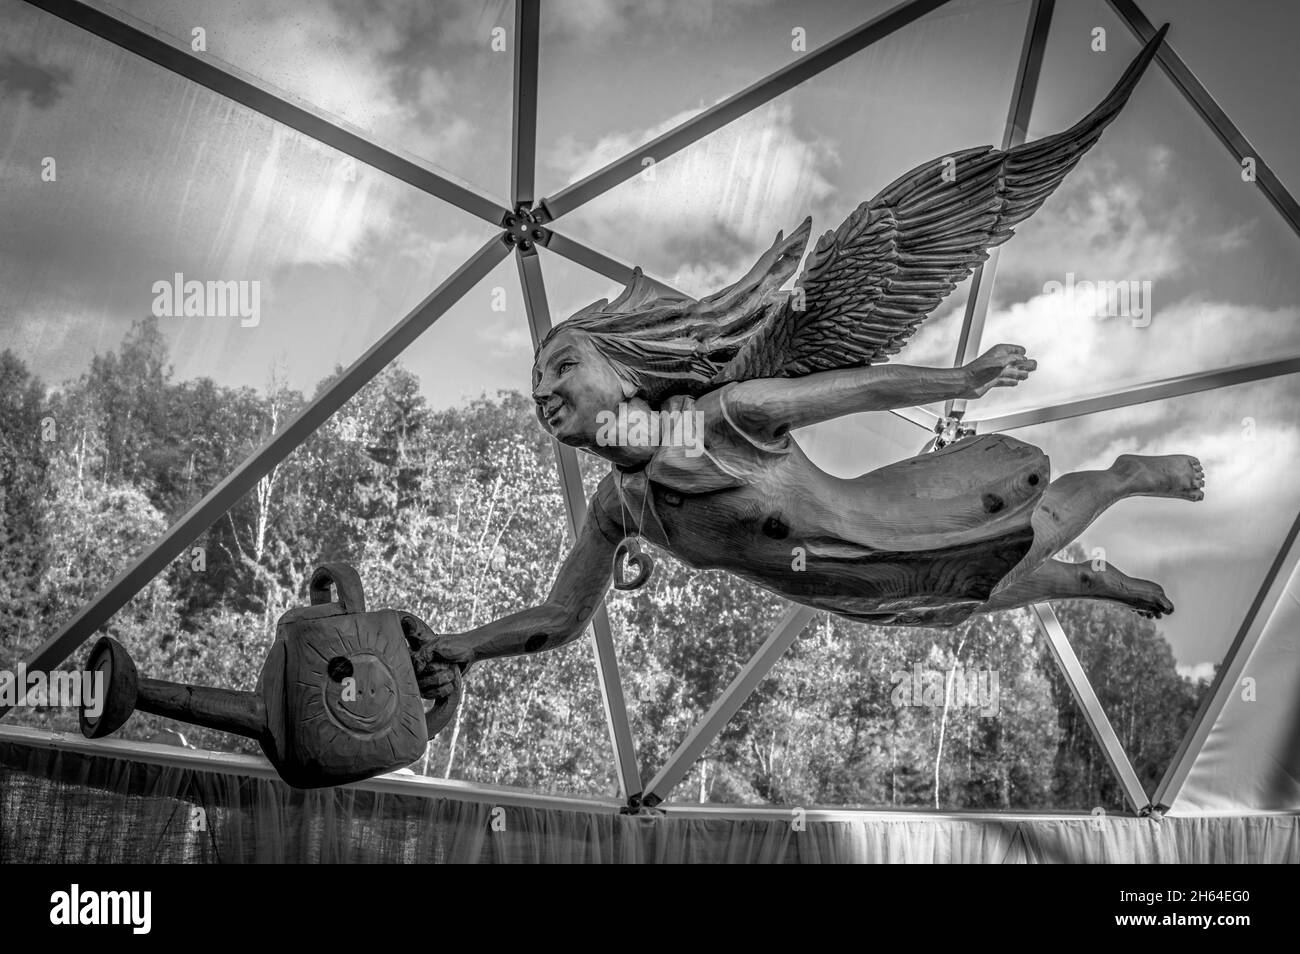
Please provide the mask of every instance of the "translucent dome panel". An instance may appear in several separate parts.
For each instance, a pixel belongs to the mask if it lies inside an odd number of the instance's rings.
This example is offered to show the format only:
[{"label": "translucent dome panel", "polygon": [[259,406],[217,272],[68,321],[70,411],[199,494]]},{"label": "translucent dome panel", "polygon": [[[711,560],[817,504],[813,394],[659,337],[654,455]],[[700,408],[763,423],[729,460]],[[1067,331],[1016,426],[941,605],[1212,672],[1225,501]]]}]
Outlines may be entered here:
[{"label": "translucent dome panel", "polygon": [[[284,423],[332,367],[349,364],[442,281],[491,235],[490,226],[30,6],[3,0],[7,76],[0,102],[5,231],[0,236],[0,338],[10,355],[6,389],[38,383],[19,430],[37,436],[21,491],[7,487],[8,506],[27,510],[23,546],[48,548],[20,598],[40,603],[7,651],[25,652],[59,626]],[[62,536],[43,533],[41,520],[59,528]]]},{"label": "translucent dome panel", "polygon": [[[464,631],[543,602],[560,561],[571,544],[549,439],[537,428],[529,401],[519,392],[489,393],[455,388],[470,353],[483,355],[494,287],[499,283],[519,297],[509,269],[492,273],[397,362],[381,373],[219,520],[105,628],[130,650],[144,674],[179,681],[252,690],[283,611],[307,603],[306,580],[315,565],[332,561],[350,563],[359,571],[370,609],[408,609],[441,633]],[[416,773],[545,791],[609,796],[618,790],[589,637],[556,652],[481,664],[470,670],[458,718],[431,743],[426,758],[411,767]],[[152,739],[165,728],[180,731],[192,745],[226,751],[256,751],[251,741],[137,714],[122,731],[126,737]],[[527,379],[529,351],[490,355],[509,380]],[[76,732],[75,713],[26,713],[18,718]],[[303,394],[246,397],[293,409]],[[64,547],[53,554],[55,568],[78,556]]]},{"label": "translucent dome panel", "polygon": [[1225,651],[1300,506],[1300,488],[1290,476],[1300,458],[1300,382],[1294,374],[1274,379],[1009,431],[1008,435],[1041,447],[1051,458],[1052,475],[1109,468],[1119,454],[1191,454],[1199,459],[1205,471],[1205,499],[1197,502],[1146,496],[1125,498],[1104,512],[1078,539],[1088,560],[1096,554],[1130,574],[1162,583],[1176,611],[1159,622],[1180,665],[1206,676]]},{"label": "translucent dome panel", "polygon": [[[574,180],[575,165],[582,176],[639,144],[638,135],[650,138],[791,63],[893,7],[891,0],[866,0],[858,3],[672,4],[543,4],[541,14],[538,115],[539,154],[538,194],[554,193]],[[951,7],[972,5],[963,0]]]},{"label": "translucent dome panel", "polygon": [[1041,447],[1050,455],[1054,479],[1067,472],[1108,469],[1119,454],[1192,454],[1205,468],[1205,499],[1197,502],[1140,495],[1119,501],[1083,532],[1065,558],[1160,583],[1176,611],[1154,623],[1105,604],[1063,604],[1058,611],[1064,631],[1079,655],[1105,709],[1149,791],[1163,773],[1300,508],[1300,487],[1291,476],[1300,460],[1300,379],[1288,376],[1011,431],[1010,435]]},{"label": "translucent dome panel", "polygon": [[[268,4],[247,0],[177,3],[172,0],[116,0],[115,8],[190,47],[195,40],[195,29],[202,29],[206,56],[232,66],[337,118],[401,152],[413,154],[492,195],[505,196],[509,181],[513,79],[513,0],[459,0],[449,3],[382,3],[376,4],[295,2]],[[115,14],[113,6],[98,5]]]},{"label": "translucent dome panel", "polygon": [[784,603],[772,594],[721,572],[691,570],[656,548],[650,547],[656,561],[655,574],[643,590],[625,594],[612,591],[607,601],[629,713],[643,771],[642,783],[647,783],[749,659],[781,617]]},{"label": "translucent dome panel", "polygon": [[[412,577],[407,602],[434,595],[427,620],[439,632],[465,631],[543,602],[572,542],[551,439],[538,427],[528,393],[533,351],[516,263],[512,255],[465,297],[447,317],[408,349],[410,366],[418,371],[431,406],[437,408],[438,440],[428,468],[440,484],[446,514],[456,507],[455,533],[422,531],[423,546],[441,555],[442,568],[429,575],[432,588]],[[429,773],[487,784],[514,785],[545,792],[611,796],[618,792],[614,760],[589,631],[581,640],[555,652],[483,662],[468,673],[459,733],[454,723],[431,743]]]},{"label": "translucent dome panel", "polygon": [[[941,368],[954,367],[961,363],[957,351],[968,302],[974,279],[973,275],[958,285],[931,315],[921,323],[902,351],[890,360],[897,364]],[[946,401],[922,406],[925,410],[937,418],[946,414]]]},{"label": "translucent dome panel", "polygon": [[[1029,615],[1007,612],[949,631],[905,631],[826,622],[800,639],[674,793],[681,800],[935,807],[935,764],[940,808],[1125,810],[1121,792]],[[1062,627],[1147,794],[1154,791],[1190,724],[1205,692],[1300,507],[1300,489],[1288,476],[1300,458],[1300,397],[1294,375],[1009,432],[1046,450],[1054,475],[1107,468],[1118,454],[1194,454],[1204,463],[1207,498],[1200,502],[1140,496],[1122,500],[1096,520],[1061,557],[1070,562],[1091,562],[1162,584],[1177,611],[1157,622],[1142,619],[1125,606],[1105,601],[1054,601]],[[942,704],[895,713],[888,690],[917,680],[889,681],[895,672],[912,672],[919,664],[924,679],[953,680],[952,672],[998,675],[1003,707],[992,722],[968,705],[955,708],[945,724]],[[906,742],[893,750],[885,746],[891,732]],[[856,446],[852,439],[838,439],[830,447]]]},{"label": "translucent dome panel", "polygon": [[1146,0],[1140,5],[1152,23],[1172,22],[1171,41],[1180,56],[1251,143],[1257,148],[1293,195],[1300,189],[1300,153],[1297,138],[1300,133],[1286,91],[1294,87],[1292,38],[1300,27],[1300,10],[1293,5],[1275,3],[1270,0],[1240,0],[1232,5],[1230,16],[1225,6],[1215,0]]},{"label": "translucent dome panel", "polygon": [[1220,812],[1234,815],[1246,811],[1291,812],[1300,800],[1300,747],[1295,746],[1295,726],[1300,719],[1300,697],[1293,689],[1300,681],[1300,656],[1295,651],[1295,633],[1300,630],[1300,573],[1293,573],[1283,588],[1274,611],[1262,629],[1255,649],[1243,662],[1241,676],[1228,694],[1222,711],[1212,726],[1172,806],[1178,812]]},{"label": "translucent dome panel", "polygon": [[[539,257],[548,297],[552,323],[558,324],[579,310],[602,298],[613,300],[623,291],[624,285],[557,254],[541,250]],[[528,382],[521,382],[521,388]]]},{"label": "translucent dome panel", "polygon": [[[696,297],[710,294],[742,275],[783,229],[787,234],[811,213],[816,234],[836,227],[860,204],[909,169],[962,148],[1001,141],[1026,22],[1027,4],[961,4],[929,14],[691,145],[646,167],[642,172],[557,220],[557,230],[644,267],[649,273]],[[556,180],[572,180],[632,150],[669,127],[643,125],[636,113],[610,133],[576,140],[561,157],[565,167]],[[961,318],[954,298],[898,360],[952,366]],[[745,50],[743,28],[718,49]]]},{"label": "translucent dome panel", "polygon": [[818,615],[675,790],[676,800],[740,804],[765,803],[795,807],[831,806],[883,809],[1128,811],[1127,803],[1067,686],[1061,678],[1030,612],[1019,611],[983,616],[949,630],[874,627]]},{"label": "translucent dome panel", "polygon": [[[1015,409],[1038,407],[1172,377],[1300,355],[1300,281],[1293,266],[1300,242],[1255,183],[1244,181],[1242,169],[1160,69],[1149,69],[1122,113],[1039,212],[1022,224],[1002,252],[982,343],[1015,342],[1026,346],[1040,368],[1021,388],[995,390],[970,408],[969,417],[987,417]],[[1031,139],[1066,127],[1095,103],[1138,49],[1137,41],[1107,6],[1100,4],[1057,4],[1030,128]],[[1300,132],[1293,110],[1278,109],[1273,118],[1283,137]],[[1093,30],[1106,29],[1107,51],[1092,51]],[[1180,33],[1176,14],[1169,38],[1177,46]]]}]

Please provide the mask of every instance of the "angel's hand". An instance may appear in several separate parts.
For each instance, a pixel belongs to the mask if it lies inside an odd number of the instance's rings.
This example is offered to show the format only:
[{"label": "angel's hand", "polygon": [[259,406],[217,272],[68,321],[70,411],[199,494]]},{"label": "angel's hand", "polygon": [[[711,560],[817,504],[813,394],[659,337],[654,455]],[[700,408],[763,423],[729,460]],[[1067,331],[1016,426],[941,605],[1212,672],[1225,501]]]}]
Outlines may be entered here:
[{"label": "angel's hand", "polygon": [[474,658],[472,649],[454,634],[436,634],[415,616],[403,616],[403,627],[421,695],[426,699],[441,701],[453,695],[460,687],[463,674]]},{"label": "angel's hand", "polygon": [[1036,360],[1027,358],[1024,346],[999,343],[962,368],[966,377],[966,390],[956,397],[969,400],[978,398],[994,387],[1013,387],[1025,380],[1037,366]]}]

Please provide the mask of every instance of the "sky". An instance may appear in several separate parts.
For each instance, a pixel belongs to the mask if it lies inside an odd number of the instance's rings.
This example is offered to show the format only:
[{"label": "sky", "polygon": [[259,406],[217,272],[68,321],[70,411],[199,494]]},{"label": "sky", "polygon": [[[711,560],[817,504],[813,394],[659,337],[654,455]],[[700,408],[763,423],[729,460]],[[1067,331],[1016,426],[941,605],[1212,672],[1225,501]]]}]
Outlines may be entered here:
[{"label": "sky", "polygon": [[[255,327],[227,318],[163,318],[175,376],[262,388],[275,376],[308,393],[335,364],[347,365],[495,233],[488,224],[15,0],[0,3],[0,338],[52,386],[76,377],[152,308],[154,282],[174,277],[259,281],[262,313]],[[1300,279],[1294,267],[1298,241],[1163,74],[1153,66],[1123,113],[1050,200],[1003,249],[983,341],[1024,343],[1041,368],[1027,384],[972,404],[974,419],[1223,365],[1300,354]],[[811,214],[820,233],[914,165],[1001,138],[1029,4],[1024,0],[958,0],[700,141],[563,218],[556,228],[699,296],[742,274],[777,233]],[[320,2],[121,0],[116,9],[187,43],[201,27],[209,55],[435,166],[503,203],[509,185],[511,53],[493,49],[493,30],[512,27],[511,0]],[[1206,501],[1126,499],[1081,538],[1129,574],[1160,580],[1179,610],[1161,625],[1184,672],[1206,675],[1227,647],[1300,504],[1297,381],[1291,376],[1011,432],[1048,452],[1054,474],[1108,466],[1117,453],[1195,453],[1207,468]],[[887,2],[547,0],[542,15],[537,175],[539,194],[551,193],[800,56],[791,41],[801,29],[811,50],[886,8]],[[1300,10],[1282,3],[1143,0],[1150,19],[1175,21],[1170,40],[1289,187],[1300,188],[1300,121],[1290,100],[1292,48]],[[527,383],[532,352],[514,263],[507,259],[402,356],[436,407]],[[1058,3],[1028,135],[1031,140],[1069,127],[1101,98],[1137,51],[1137,43],[1101,0]],[[890,415],[858,415],[801,433],[810,456],[835,474],[857,474],[918,452],[929,434]],[[1066,279],[1151,283],[1151,323],[1099,317],[1046,291]],[[541,261],[555,319],[619,290],[608,280],[545,251]],[[940,306],[896,362],[952,365],[966,288]],[[1091,49],[1096,28],[1106,30],[1106,51]],[[55,160],[56,181],[41,180],[45,159]]]}]

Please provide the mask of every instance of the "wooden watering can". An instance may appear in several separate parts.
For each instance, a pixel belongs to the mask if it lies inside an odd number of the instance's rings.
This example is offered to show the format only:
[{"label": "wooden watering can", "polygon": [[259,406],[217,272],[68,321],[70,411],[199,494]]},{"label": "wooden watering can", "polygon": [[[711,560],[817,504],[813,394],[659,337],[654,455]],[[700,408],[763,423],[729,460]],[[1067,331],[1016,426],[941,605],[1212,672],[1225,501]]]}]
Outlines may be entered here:
[{"label": "wooden watering can", "polygon": [[[326,564],[315,570],[309,583],[311,606],[288,610],[277,622],[277,636],[253,692],[188,685],[141,677],[125,649],[110,637],[102,637],[91,651],[86,669],[104,672],[105,700],[100,716],[91,718],[82,707],[80,719],[83,734],[94,739],[115,732],[136,709],[256,739],[283,779],[297,788],[312,788],[353,782],[405,766],[423,756],[427,742],[449,722],[462,695],[458,679],[455,692],[425,713],[410,655],[418,635],[433,635],[425,623],[413,614],[391,610],[366,612],[359,575],[347,564]],[[331,601],[331,584],[338,596]]]}]

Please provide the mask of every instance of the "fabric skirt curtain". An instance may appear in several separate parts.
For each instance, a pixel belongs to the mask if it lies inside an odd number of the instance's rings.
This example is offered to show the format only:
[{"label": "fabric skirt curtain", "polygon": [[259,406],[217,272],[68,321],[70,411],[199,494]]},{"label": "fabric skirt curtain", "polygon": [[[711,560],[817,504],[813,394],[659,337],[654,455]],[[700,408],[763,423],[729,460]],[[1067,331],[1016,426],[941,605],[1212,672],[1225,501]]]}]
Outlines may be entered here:
[{"label": "fabric skirt curtain", "polygon": [[198,863],[282,862],[779,863],[914,862],[945,863],[1300,862],[1300,817],[1288,814],[1168,817],[1162,820],[1114,816],[932,816],[906,813],[734,812],[671,807],[663,814],[624,815],[613,802],[553,799],[386,778],[341,788],[305,791],[286,786],[253,759],[210,759],[179,749],[184,757],[134,756],[123,746],[98,752],[89,743],[61,746],[58,739],[35,740],[19,729],[0,733],[0,862]]}]

